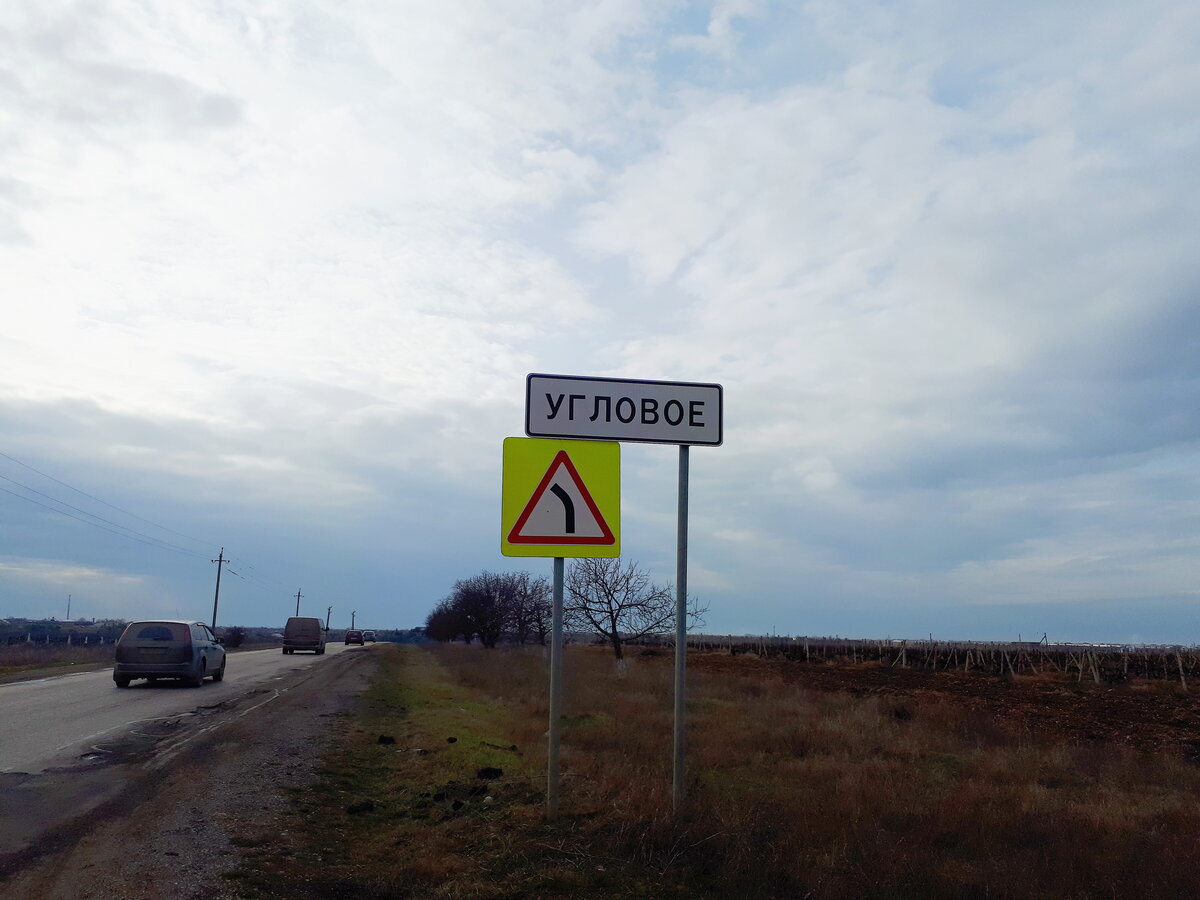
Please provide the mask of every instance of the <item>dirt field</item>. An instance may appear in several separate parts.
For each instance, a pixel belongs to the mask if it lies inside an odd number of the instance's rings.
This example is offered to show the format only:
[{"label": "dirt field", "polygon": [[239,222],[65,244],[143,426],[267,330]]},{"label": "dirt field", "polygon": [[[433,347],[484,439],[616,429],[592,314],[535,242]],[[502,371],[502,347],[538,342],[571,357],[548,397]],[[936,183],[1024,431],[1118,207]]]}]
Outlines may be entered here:
[{"label": "dirt field", "polygon": [[1058,673],[1002,679],[981,674],[881,666],[877,664],[811,663],[761,659],[753,656],[706,653],[689,655],[689,668],[695,671],[748,675],[776,679],[818,691],[839,691],[859,696],[872,695],[907,697],[919,702],[952,702],[990,715],[1008,727],[1076,742],[1109,742],[1148,752],[1176,753],[1200,763],[1200,685],[1185,693],[1177,682],[1139,682],[1118,686],[1101,684]]}]

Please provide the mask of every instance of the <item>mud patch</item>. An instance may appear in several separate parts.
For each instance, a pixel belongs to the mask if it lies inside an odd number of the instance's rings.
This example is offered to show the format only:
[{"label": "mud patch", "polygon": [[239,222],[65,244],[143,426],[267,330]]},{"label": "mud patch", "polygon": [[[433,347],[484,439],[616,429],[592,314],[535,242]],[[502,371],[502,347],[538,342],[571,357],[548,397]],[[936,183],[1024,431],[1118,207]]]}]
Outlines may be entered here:
[{"label": "mud patch", "polygon": [[55,852],[77,839],[80,827],[71,825],[101,816],[105,807],[120,799],[130,783],[130,773],[117,768],[81,766],[75,769],[60,769],[35,775],[20,773],[0,775],[0,792],[4,797],[5,814],[0,817],[0,878],[34,858]]},{"label": "mud patch", "polygon": [[124,732],[94,742],[81,753],[74,764],[48,768],[40,773],[0,773],[0,793],[4,798],[4,813],[0,818],[0,878],[39,857],[52,854],[69,845],[97,821],[118,814],[143,798],[150,786],[149,776],[163,767],[181,751],[198,739],[278,696],[279,691],[258,689],[220,703],[201,706],[188,713],[138,722]]}]

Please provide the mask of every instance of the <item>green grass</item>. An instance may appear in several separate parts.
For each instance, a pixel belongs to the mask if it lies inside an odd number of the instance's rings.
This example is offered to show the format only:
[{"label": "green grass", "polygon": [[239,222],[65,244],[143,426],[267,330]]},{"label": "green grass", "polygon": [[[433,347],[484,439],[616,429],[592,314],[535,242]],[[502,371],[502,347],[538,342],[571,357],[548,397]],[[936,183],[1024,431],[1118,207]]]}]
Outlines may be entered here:
[{"label": "green grass", "polygon": [[[295,840],[272,853],[244,859],[241,870],[230,874],[247,897],[363,896],[368,897],[449,897],[630,896],[606,877],[607,869],[586,864],[587,851],[571,844],[569,823],[544,824],[544,748],[515,739],[510,712],[503,703],[452,681],[433,655],[414,648],[387,648],[379,676],[361,699],[355,717],[345,723],[339,742],[323,759],[315,785],[292,793],[293,819],[286,827]],[[499,777],[479,778],[481,769],[502,771]],[[318,876],[302,861],[320,859]],[[256,837],[242,837],[243,846],[257,846]]]}]

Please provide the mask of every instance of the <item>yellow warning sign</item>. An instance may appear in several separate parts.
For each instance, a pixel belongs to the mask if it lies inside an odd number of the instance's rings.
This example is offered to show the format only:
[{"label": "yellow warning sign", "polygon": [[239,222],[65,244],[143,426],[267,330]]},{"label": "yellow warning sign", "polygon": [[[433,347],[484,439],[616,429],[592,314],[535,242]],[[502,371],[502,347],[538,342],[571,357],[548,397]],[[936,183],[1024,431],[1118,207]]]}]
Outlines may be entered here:
[{"label": "yellow warning sign", "polygon": [[503,555],[529,557],[618,557],[620,553],[620,445],[612,442],[511,438],[504,440],[501,548]]}]

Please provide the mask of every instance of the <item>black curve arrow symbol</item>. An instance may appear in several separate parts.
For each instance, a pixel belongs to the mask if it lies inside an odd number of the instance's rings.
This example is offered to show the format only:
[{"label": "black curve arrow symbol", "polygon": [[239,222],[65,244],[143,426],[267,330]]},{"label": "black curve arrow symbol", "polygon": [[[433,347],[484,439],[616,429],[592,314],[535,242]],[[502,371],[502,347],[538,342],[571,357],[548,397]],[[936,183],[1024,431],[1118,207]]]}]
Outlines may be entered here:
[{"label": "black curve arrow symbol", "polygon": [[550,491],[563,503],[565,510],[565,534],[575,534],[575,510],[573,501],[567,492],[559,484],[555,484],[550,487]]}]

